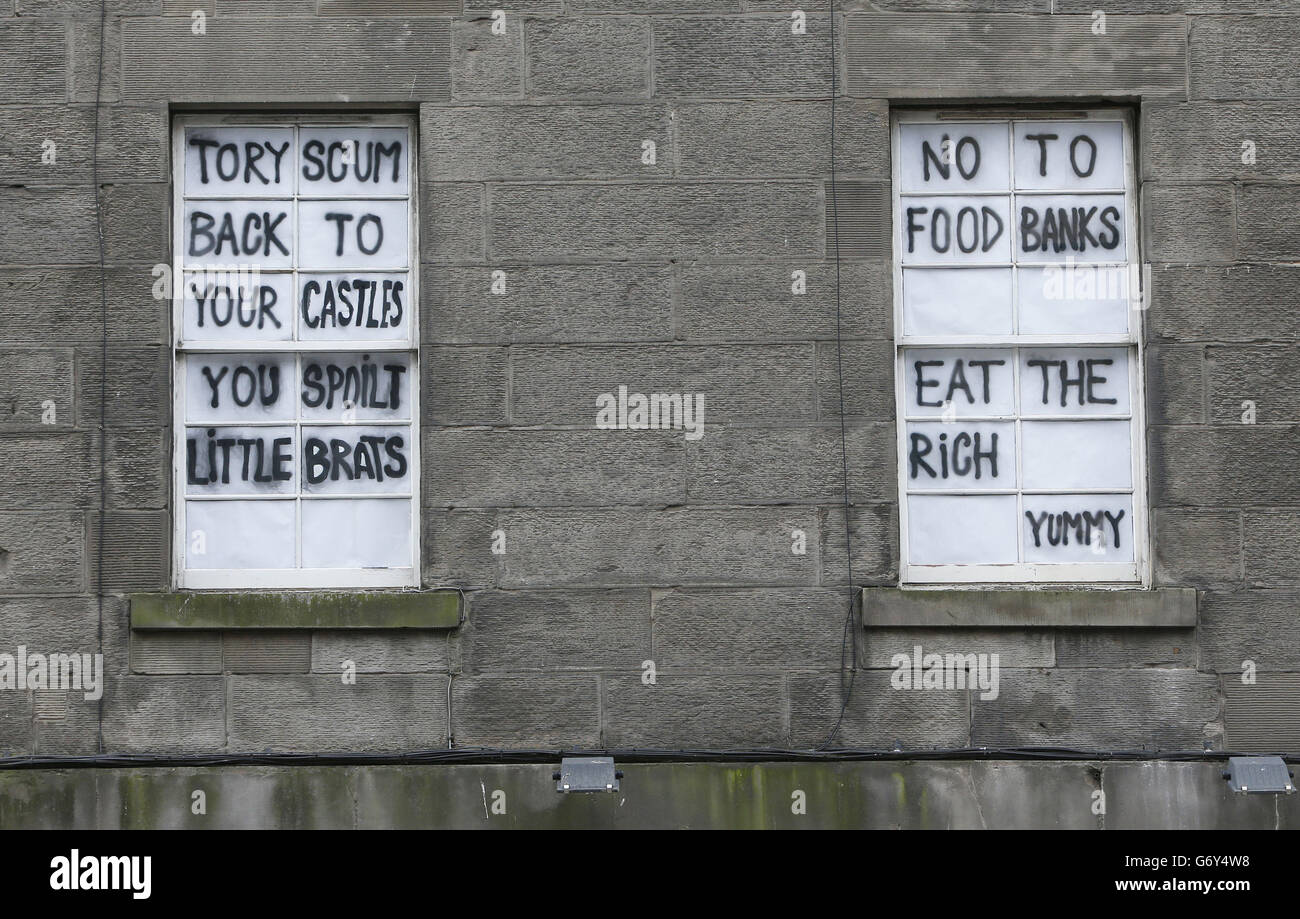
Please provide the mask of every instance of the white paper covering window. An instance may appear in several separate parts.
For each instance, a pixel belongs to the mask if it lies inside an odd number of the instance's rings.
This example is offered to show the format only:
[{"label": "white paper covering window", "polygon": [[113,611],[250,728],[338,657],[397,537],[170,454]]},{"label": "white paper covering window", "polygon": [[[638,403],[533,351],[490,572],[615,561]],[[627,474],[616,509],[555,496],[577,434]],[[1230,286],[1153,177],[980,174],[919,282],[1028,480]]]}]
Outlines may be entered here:
[{"label": "white paper covering window", "polygon": [[187,116],[177,119],[174,136],[175,192],[176,565],[178,586],[199,588],[412,586],[418,584],[418,386],[414,125],[406,116],[275,121]]},{"label": "white paper covering window", "polygon": [[1082,117],[960,118],[949,113],[901,113],[894,124],[897,382],[903,578],[905,583],[1140,582],[1145,578],[1145,514],[1142,474],[1140,280],[1135,240],[1132,132],[1126,113],[1096,110]]}]

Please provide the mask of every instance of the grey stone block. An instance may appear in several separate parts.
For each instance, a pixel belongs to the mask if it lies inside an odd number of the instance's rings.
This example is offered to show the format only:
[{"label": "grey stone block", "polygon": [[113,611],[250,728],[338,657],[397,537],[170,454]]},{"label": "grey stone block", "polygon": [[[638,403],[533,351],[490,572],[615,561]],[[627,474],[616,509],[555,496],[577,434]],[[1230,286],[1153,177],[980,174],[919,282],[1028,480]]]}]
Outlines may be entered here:
[{"label": "grey stone block", "polygon": [[[161,511],[152,513],[109,513],[104,517],[103,587],[105,591],[118,592],[164,589],[167,585],[171,559],[172,521],[169,513]],[[87,585],[94,590],[100,583],[98,575],[100,530],[98,513],[87,514]]]},{"label": "grey stone block", "polygon": [[1201,750],[1203,740],[1217,741],[1222,733],[1222,702],[1217,677],[1185,669],[1175,670],[1002,670],[998,699],[972,701],[972,745],[996,747],[1047,745],[1095,749]]},{"label": "grey stone block", "polygon": [[[832,261],[763,262],[736,265],[691,264],[682,268],[680,303],[676,314],[681,336],[689,340],[772,341],[785,342],[836,338],[836,267]],[[892,270],[886,260],[851,260],[840,264],[840,333],[845,339],[862,338],[893,340]],[[793,294],[796,270],[802,272],[806,293]]]},{"label": "grey stone block", "polygon": [[[686,494],[691,503],[823,503],[843,501],[845,471],[839,427],[781,429],[738,427],[719,428],[686,445]],[[848,499],[855,502],[891,500],[896,492],[894,477],[896,449],[891,425],[868,425],[847,429]]]},{"label": "grey stone block", "polygon": [[0,101],[7,103],[29,103],[38,102],[63,103],[68,89],[68,40],[66,36],[67,23],[59,20],[34,20],[22,21],[9,20],[0,23],[0,72]]},{"label": "grey stone block", "polygon": [[496,260],[623,259],[651,260],[669,258],[820,257],[823,250],[823,207],[818,187],[807,183],[739,183],[689,184],[648,183],[631,185],[522,185],[494,186],[490,192],[488,246]]},{"label": "grey stone block", "polygon": [[906,751],[965,747],[969,745],[970,724],[968,692],[963,689],[894,689],[889,672],[864,670],[854,674],[852,693],[847,710],[844,706],[840,673],[794,674],[790,676],[790,732],[792,748],[814,749],[828,740],[843,711],[843,719],[831,746],[883,750],[893,749],[897,741]]},{"label": "grey stone block", "polygon": [[1253,827],[1275,826],[1277,822],[1276,804],[1273,796],[1235,795],[1221,775],[1223,764],[1141,762],[1107,764],[1102,773],[1103,789],[1106,795],[1106,829],[1241,829]]},{"label": "grey stone block", "polygon": [[1246,661],[1252,661],[1258,671],[1300,670],[1300,626],[1297,622],[1295,612],[1300,601],[1300,590],[1282,589],[1210,591],[1205,594],[1198,638],[1201,645],[1201,667],[1208,671],[1219,672],[1239,680]]},{"label": "grey stone block", "polygon": [[1150,464],[1151,474],[1151,500],[1154,505],[1231,506],[1270,504],[1290,505],[1300,503],[1300,481],[1294,473],[1300,458],[1300,448],[1297,444],[1300,426],[1241,425],[1230,427],[1152,427]]},{"label": "grey stone block", "polygon": [[491,19],[457,20],[451,24],[451,96],[457,100],[493,100],[519,98],[523,95],[523,24],[520,18],[507,15],[506,32],[500,35],[491,34]]},{"label": "grey stone block", "polygon": [[[5,4],[15,8],[17,15],[24,16],[57,15],[84,16],[98,17],[100,6],[99,0],[15,0],[14,4]],[[143,15],[161,15],[163,4],[169,0],[116,0],[109,11],[110,15],[120,16]],[[204,0],[195,0],[193,8],[199,8]]]},{"label": "grey stone block", "polygon": [[1160,585],[1201,587],[1240,582],[1242,574],[1241,512],[1198,508],[1156,508],[1152,515],[1154,534],[1156,580]]},{"label": "grey stone block", "polygon": [[611,99],[648,96],[650,89],[651,31],[649,22],[643,19],[582,18],[562,20],[530,20],[525,25],[527,92],[534,98],[558,97]]},{"label": "grey stone block", "polygon": [[1300,364],[1300,351],[1292,347],[1235,347],[1211,347],[1206,349],[1207,397],[1210,424],[1241,424],[1244,411],[1243,402],[1254,402],[1256,424],[1293,423],[1300,419],[1300,381],[1295,377]]},{"label": "grey stone block", "polygon": [[[477,343],[580,342],[666,340],[672,338],[672,273],[667,265],[606,264],[602,265],[477,266],[469,267],[425,266],[421,288],[425,309],[421,334],[426,341],[445,343]],[[495,271],[504,272],[504,294],[492,294]]]},{"label": "grey stone block", "polygon": [[1247,511],[1243,513],[1244,546],[1243,550],[1245,583],[1249,586],[1300,586],[1300,512],[1294,511],[1277,510],[1273,511]]},{"label": "grey stone block", "polygon": [[[622,384],[630,394],[679,393],[683,398],[704,396],[704,438],[713,424],[812,420],[815,414],[812,380],[812,345],[736,346],[641,345],[568,348],[523,347],[512,349],[512,418],[516,424],[564,424],[595,427],[599,397],[607,393],[616,399]],[[627,436],[656,433],[628,431]]]},{"label": "grey stone block", "polygon": [[229,748],[234,751],[350,752],[416,750],[446,747],[446,676],[401,675],[358,675],[355,684],[344,684],[339,675],[281,675],[230,676]]},{"label": "grey stone block", "polygon": [[214,753],[226,750],[226,704],[224,679],[218,676],[185,675],[173,677],[127,677],[112,681],[104,693],[104,747],[108,752],[189,753]]},{"label": "grey stone block", "polygon": [[449,668],[449,633],[441,631],[411,630],[329,630],[312,633],[312,671],[339,676],[349,661],[358,673],[399,673],[444,672]]},{"label": "grey stone block", "polygon": [[1143,210],[1145,226],[1144,255],[1148,261],[1209,264],[1233,261],[1238,251],[1234,223],[1234,188],[1227,184],[1192,186],[1148,183],[1143,186]]},{"label": "grey stone block", "polygon": [[[84,590],[85,538],[83,516],[79,513],[42,507],[40,511],[10,510],[0,514],[0,594],[21,594],[49,592],[69,593]],[[16,506],[29,509],[39,498],[33,493],[20,488],[16,493],[21,499]]]},{"label": "grey stone block", "polygon": [[465,0],[465,9],[467,13],[475,13],[480,14],[489,13],[495,9],[501,9],[510,14],[534,16],[542,16],[550,14],[559,14],[562,10],[563,5],[562,0],[510,0],[498,6],[493,6],[492,0]]},{"label": "grey stone block", "polygon": [[[461,0],[319,0],[319,15],[358,16],[372,17],[383,16],[404,17],[408,16],[459,15],[462,5]],[[223,0],[217,0],[219,8]],[[236,0],[224,0],[230,4]]]},{"label": "grey stone block", "polygon": [[656,94],[674,96],[743,96],[768,95],[790,97],[828,94],[830,85],[830,23],[826,16],[807,15],[805,35],[793,35],[788,12],[747,19],[721,18],[654,19],[655,66],[654,79]]},{"label": "grey stone block", "polygon": [[[70,344],[75,342],[100,344],[102,326],[98,268],[43,268],[0,269],[0,322],[4,324],[6,340],[39,346],[46,346],[52,341]],[[127,341],[138,344],[163,341],[170,314],[170,302],[152,299],[152,290],[155,280],[149,267],[134,266],[123,268],[109,268],[105,274],[109,312],[109,337],[112,342]]]},{"label": "grey stone block", "polygon": [[1205,362],[1203,349],[1195,346],[1158,346],[1148,348],[1145,353],[1147,375],[1146,386],[1148,421],[1153,424],[1203,424],[1205,420]]},{"label": "grey stone block", "polygon": [[[13,130],[0,140],[0,175],[4,175],[8,184],[62,184],[83,183],[91,181],[95,110],[92,106],[68,105],[24,105],[6,109],[0,116]],[[97,172],[101,181],[162,181],[166,180],[167,146],[167,112],[163,107],[111,105],[101,108]],[[52,143],[53,163],[46,163],[47,141]]]},{"label": "grey stone block", "polygon": [[94,653],[98,651],[97,623],[97,606],[94,598],[78,597],[7,597],[0,600],[0,649],[0,653],[16,655],[18,646],[23,645],[32,653]]},{"label": "grey stone block", "polygon": [[[1300,112],[1289,102],[1207,102],[1175,103],[1158,102],[1145,105],[1142,111],[1143,175],[1148,179],[1170,182],[1251,178],[1293,178],[1300,174]],[[1247,142],[1253,144],[1254,163],[1243,163]]]},{"label": "grey stone block", "polygon": [[1292,752],[1300,746],[1300,724],[1294,716],[1300,701],[1300,674],[1257,673],[1254,684],[1244,684],[1238,675],[1224,675],[1225,696],[1226,748],[1235,752],[1262,753]]},{"label": "grey stone block", "polygon": [[4,368],[0,381],[0,431],[30,431],[34,432],[66,430],[75,423],[73,408],[73,352],[69,349],[28,349],[0,348],[0,367]]},{"label": "grey stone block", "polygon": [[[524,105],[516,106],[425,108],[422,153],[429,171],[443,181],[636,178],[647,179],[672,175],[673,143],[667,106],[598,105],[592,106],[553,105]],[[644,141],[656,144],[656,162],[652,166],[642,163]]]},{"label": "grey stone block", "polygon": [[739,12],[742,0],[571,0],[568,5],[572,9],[584,12],[625,12],[641,14],[662,13],[685,13],[689,12],[710,13]]},{"label": "grey stone block", "polygon": [[463,667],[469,673],[539,670],[639,669],[643,661],[651,657],[651,596],[647,590],[541,591],[478,591],[470,596],[470,614],[460,634]]},{"label": "grey stone block", "polygon": [[[690,102],[676,106],[679,173],[685,177],[716,178],[802,176],[824,177],[829,175],[830,111],[827,102],[743,102]],[[884,103],[873,100],[845,100],[837,104],[835,131],[838,175],[890,178],[888,113]]]},{"label": "grey stone block", "polygon": [[834,668],[839,665],[840,647],[850,596],[845,590],[811,588],[772,588],[719,590],[675,590],[658,595],[654,602],[654,652],[650,655],[665,683],[682,673],[730,671],[779,671]]},{"label": "grey stone block", "polygon": [[[324,0],[319,11],[322,15],[348,15],[354,13],[371,16],[390,15],[415,15],[428,14],[441,6],[444,15],[459,11],[459,2],[446,0],[390,0],[378,3],[358,3],[353,0]],[[219,17],[260,16],[290,16],[313,15],[317,13],[317,0],[273,0],[250,4],[243,0],[211,0],[215,15]],[[412,6],[416,8],[406,13],[403,8]]]},{"label": "grey stone block", "polygon": [[875,183],[839,179],[823,184],[823,195],[826,205],[825,255],[828,259],[887,258],[891,251],[891,221],[892,201],[889,186],[884,183]]},{"label": "grey stone block", "polygon": [[9,756],[28,755],[34,751],[33,701],[29,692],[9,691],[0,694],[0,755]]},{"label": "grey stone block", "polygon": [[992,14],[960,16],[889,14],[849,14],[845,22],[846,87],[850,95],[883,98],[937,98],[1022,97],[1028,85],[1037,93],[1064,96],[1108,95],[1186,97],[1186,23],[1183,16],[1108,16],[1105,36],[1092,33],[1092,16],[1024,16]]},{"label": "grey stone block", "polygon": [[904,655],[911,665],[917,645],[923,649],[922,654],[998,654],[999,666],[1013,669],[1057,666],[1054,632],[1047,630],[972,629],[952,630],[928,629],[872,629],[864,636],[858,636],[863,666],[894,671],[898,666],[894,659],[896,655]]},{"label": "grey stone block", "polygon": [[224,670],[231,673],[305,673],[312,669],[312,633],[305,631],[276,631],[260,629],[253,631],[243,632],[230,631],[223,633],[223,658]]},{"label": "grey stone block", "polygon": [[1199,16],[1191,21],[1188,44],[1190,90],[1192,99],[1293,99],[1300,90],[1300,76],[1294,66],[1293,52],[1300,35],[1300,17],[1235,16]]},{"label": "grey stone block", "polygon": [[[899,533],[896,502],[852,506],[849,516],[851,524],[848,534],[853,552],[852,581],[853,585],[876,584],[894,584],[898,581]],[[849,573],[844,548],[846,532],[843,506],[831,506],[819,509],[821,533],[820,564],[822,585],[849,585]]]},{"label": "grey stone block", "polygon": [[1238,196],[1237,215],[1239,257],[1244,261],[1294,261],[1300,258],[1300,244],[1293,229],[1300,216],[1300,187],[1288,185],[1262,185],[1248,184],[1242,186]]},{"label": "grey stone block", "polygon": [[1056,666],[1064,668],[1196,668],[1198,649],[1195,629],[1126,629],[1118,632],[1092,629],[1062,629],[1055,634]]},{"label": "grey stone block", "polygon": [[196,673],[217,674],[223,670],[222,635],[218,632],[183,631],[169,632],[134,630],[130,637],[130,670],[140,674],[172,675]]},{"label": "grey stone block", "polygon": [[807,558],[791,554],[791,532],[797,528],[806,531],[810,545],[818,538],[816,514],[812,508],[754,508],[710,509],[697,508],[524,511],[502,512],[500,521],[508,540],[503,562],[502,585],[511,587],[624,586],[815,584],[816,571]]},{"label": "grey stone block", "polygon": [[[136,18],[122,21],[122,96],[128,100],[214,101],[283,100],[314,101],[445,101],[450,95],[450,21],[433,18],[401,19],[296,17],[211,19],[203,36],[192,35],[188,18]],[[373,66],[376,49],[383,50],[383,66]]]},{"label": "grey stone block", "polygon": [[508,377],[507,349],[503,348],[423,348],[421,354],[421,414],[424,424],[501,424],[507,421]]},{"label": "grey stone block", "polygon": [[1197,596],[1193,589],[1176,588],[1112,590],[1098,589],[936,589],[866,588],[863,593],[863,619],[868,628],[908,626],[951,627],[1078,627],[1107,626],[1127,628],[1196,626]]},{"label": "grey stone block", "polygon": [[[90,434],[0,434],[0,507],[27,509],[37,502],[47,508],[85,508],[97,505],[99,493],[98,437]],[[110,507],[162,508],[170,471],[166,461],[169,446],[162,431],[151,432],[110,433],[107,440],[108,503]]]},{"label": "grey stone block", "polygon": [[422,260],[428,262],[481,262],[484,256],[485,223],[483,186],[474,184],[436,182],[425,164],[421,163],[421,183],[419,199],[420,241]]},{"label": "grey stone block", "polygon": [[116,431],[144,428],[161,428],[170,424],[173,410],[170,349],[159,347],[134,347],[111,343],[108,349],[109,378],[102,385],[100,372],[102,349],[84,346],[77,350],[77,422],[82,428],[96,429],[100,421],[101,391],[106,395],[106,411],[104,417],[106,427]]},{"label": "grey stone block", "polygon": [[683,504],[686,492],[683,471],[685,449],[680,435],[656,432],[639,437],[623,431],[523,431],[435,430],[425,432],[423,502],[428,506],[529,506]]},{"label": "grey stone block", "polygon": [[[439,510],[426,507],[421,509],[423,583],[428,586],[492,587],[500,581],[500,556],[493,554],[494,533],[501,525],[496,511]],[[510,544],[508,537],[504,546],[509,552]]]},{"label": "grey stone block", "polygon": [[[93,189],[79,185],[73,188],[53,187],[0,187],[0,211],[24,214],[24,233],[7,233],[0,241],[0,262],[10,265],[37,264],[94,264],[97,259],[98,246]],[[168,200],[167,185],[159,184],[106,185],[102,190],[103,222],[106,260],[111,263],[131,262],[166,263],[169,258]],[[141,279],[141,295],[147,295],[153,280],[146,273]]]},{"label": "grey stone block", "polygon": [[1161,340],[1237,342],[1260,341],[1272,344],[1300,340],[1300,330],[1290,309],[1296,287],[1300,284],[1300,269],[1293,266],[1252,266],[1154,269],[1152,273],[1154,299],[1146,320],[1152,337]]},{"label": "grey stone block", "polygon": [[[110,15],[105,21],[103,40],[104,55],[101,63],[99,18],[96,11],[89,16],[71,19],[68,26],[70,53],[70,65],[68,79],[70,102],[94,103],[98,94],[100,103],[115,103],[121,100],[121,72],[122,20]],[[155,102],[166,95],[139,101]]]},{"label": "grey stone block", "polygon": [[843,415],[854,420],[892,420],[895,415],[895,349],[892,342],[862,342],[846,341],[837,346],[835,342],[819,342],[817,346],[817,375],[819,418],[838,419],[841,414],[841,378],[843,399]]},{"label": "grey stone block", "polygon": [[600,706],[598,676],[585,674],[568,676],[482,677],[456,677],[452,690],[454,738],[457,746],[496,748],[500,749],[593,748],[600,742]]},{"label": "grey stone block", "polygon": [[605,678],[604,719],[606,745],[615,748],[665,748],[710,749],[780,747],[786,736],[784,723],[785,699],[783,675],[674,675],[660,672],[654,685],[645,685],[640,674],[612,675]]}]

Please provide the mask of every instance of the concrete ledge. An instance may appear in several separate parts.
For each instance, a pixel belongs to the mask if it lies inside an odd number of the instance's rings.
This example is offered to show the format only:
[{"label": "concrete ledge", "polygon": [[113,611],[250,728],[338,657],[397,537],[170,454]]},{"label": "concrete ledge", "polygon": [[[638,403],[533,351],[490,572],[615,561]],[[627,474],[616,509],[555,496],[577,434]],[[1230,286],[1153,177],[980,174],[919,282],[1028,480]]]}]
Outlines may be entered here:
[{"label": "concrete ledge", "polygon": [[1197,591],[1189,588],[1164,588],[1152,590],[904,590],[897,588],[864,588],[862,592],[862,616],[865,627],[1018,627],[1049,626],[1076,627],[1194,627],[1197,623]]},{"label": "concrete ledge", "polygon": [[131,595],[130,600],[131,628],[136,629],[420,629],[456,628],[463,619],[463,596],[459,590],[441,589],[428,591],[383,593],[301,592],[204,593],[180,592]]}]

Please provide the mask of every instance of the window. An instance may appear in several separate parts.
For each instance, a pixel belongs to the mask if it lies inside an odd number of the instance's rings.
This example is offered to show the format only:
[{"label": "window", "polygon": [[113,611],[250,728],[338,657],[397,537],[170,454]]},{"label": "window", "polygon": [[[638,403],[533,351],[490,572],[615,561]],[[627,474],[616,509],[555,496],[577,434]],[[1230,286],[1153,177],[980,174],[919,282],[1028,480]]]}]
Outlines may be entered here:
[{"label": "window", "polygon": [[414,126],[409,116],[284,119],[183,116],[174,125],[174,256],[175,568],[179,588],[418,586],[418,386]]},{"label": "window", "polygon": [[973,111],[897,113],[893,126],[895,226],[895,330],[900,482],[901,572],[904,584],[1035,582],[1145,582],[1146,571],[1140,320],[1132,131],[1127,112],[1018,113],[986,118]]}]

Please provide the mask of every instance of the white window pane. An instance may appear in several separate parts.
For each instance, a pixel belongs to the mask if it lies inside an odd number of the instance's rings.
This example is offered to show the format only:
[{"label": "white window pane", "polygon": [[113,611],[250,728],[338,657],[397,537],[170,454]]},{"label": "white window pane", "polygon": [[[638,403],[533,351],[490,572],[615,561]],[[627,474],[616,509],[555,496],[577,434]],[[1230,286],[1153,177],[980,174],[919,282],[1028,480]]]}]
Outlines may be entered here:
[{"label": "white window pane", "polygon": [[1101,190],[1121,190],[1125,188],[1124,169],[1123,124],[1118,121],[1034,122],[1018,122],[1014,125],[1016,185],[1017,189]]},{"label": "white window pane", "polygon": [[1130,409],[1129,352],[1127,348],[1024,348],[1020,350],[1021,408],[1023,415],[1067,415],[1128,414]]},{"label": "white window pane", "polygon": [[1127,494],[1112,495],[1025,495],[1023,501],[1023,517],[1025,560],[1029,562],[1090,564],[1129,563],[1134,561],[1132,496]]},{"label": "white window pane", "polygon": [[409,153],[407,131],[401,128],[358,127],[303,128],[300,133],[300,163],[299,194],[306,196],[333,197],[365,197],[373,195],[403,195],[409,191]]},{"label": "white window pane", "polygon": [[223,422],[227,423],[293,420],[296,382],[293,356],[284,354],[189,354],[185,360],[186,418],[188,422]]},{"label": "white window pane", "polygon": [[295,155],[293,148],[293,130],[286,127],[231,126],[227,127],[191,127],[186,129],[184,139],[184,189],[187,197],[218,196],[238,197],[287,196],[293,193]]},{"label": "white window pane", "polygon": [[908,268],[903,271],[903,313],[905,335],[985,335],[1008,334],[1012,333],[1012,273],[1010,268]]},{"label": "white window pane", "polygon": [[1123,334],[1129,331],[1130,302],[1138,301],[1140,290],[1135,266],[1089,265],[1069,265],[1020,268],[1018,273],[1020,333],[1027,335],[1066,334]]},{"label": "white window pane", "polygon": [[1011,349],[941,348],[904,349],[902,366],[905,411],[908,416],[930,416],[956,420],[970,416],[1009,416],[1014,412],[1015,400],[1013,381],[1015,356]]},{"label": "white window pane", "polygon": [[253,269],[224,271],[186,272],[183,284],[183,337],[186,342],[237,341],[286,341],[292,336],[294,306],[291,274],[262,272]]},{"label": "white window pane", "polygon": [[412,452],[415,448],[409,427],[335,426],[309,427],[302,428],[303,448],[303,491],[314,494],[363,494],[410,493],[413,481]]},{"label": "white window pane", "polygon": [[1025,489],[1129,488],[1132,484],[1130,425],[1128,420],[1103,421],[1022,422],[1023,448],[1022,468]]},{"label": "white window pane", "polygon": [[197,569],[281,569],[295,567],[295,513],[293,500],[237,501],[186,501],[186,567]]},{"label": "white window pane", "polygon": [[1018,557],[1016,516],[1017,502],[1016,496],[941,496],[913,495],[908,497],[908,538],[910,563],[916,565],[971,564],[1014,564]]},{"label": "white window pane", "polygon": [[300,274],[296,302],[300,311],[299,338],[305,341],[406,341],[410,340],[411,314],[415,306],[410,299],[409,276],[403,273],[381,273],[354,272]]},{"label": "white window pane", "polygon": [[356,354],[304,354],[302,358],[302,378],[300,394],[303,420],[404,420],[410,417],[410,375],[409,356],[401,353],[376,352]]},{"label": "white window pane", "polygon": [[971,423],[915,422],[907,424],[906,471],[906,486],[910,490],[959,489],[1014,489],[1016,481],[1014,423]]},{"label": "white window pane", "polygon": [[294,477],[297,466],[293,427],[187,427],[185,452],[186,494],[292,494],[295,486]]},{"label": "white window pane", "polygon": [[318,499],[302,501],[303,566],[307,568],[343,568],[408,567],[412,565],[411,540],[411,507],[409,501],[400,499]]},{"label": "white window pane", "polygon": [[903,265],[927,263],[961,265],[1006,263],[1010,261],[1010,239],[1014,230],[1010,216],[1010,198],[995,196],[952,196],[948,197],[905,197],[901,199],[900,249]]},{"label": "white window pane", "polygon": [[905,123],[900,126],[900,165],[901,187],[904,193],[939,193],[1008,190],[1009,184],[1008,130],[1005,123]]},{"label": "white window pane", "polygon": [[1122,261],[1127,258],[1124,195],[1020,195],[1017,199],[1014,232],[1016,240],[1017,260],[1025,262],[1062,262],[1068,257],[1080,262]]},{"label": "white window pane", "polygon": [[406,201],[348,201],[300,201],[298,205],[300,262],[301,267],[327,269],[346,266],[362,269],[406,268],[408,263],[408,210]]},{"label": "white window pane", "polygon": [[182,257],[185,266],[212,266],[257,265],[266,268],[291,268],[294,239],[292,202],[276,200],[256,201],[204,201],[188,201],[184,207]]}]

